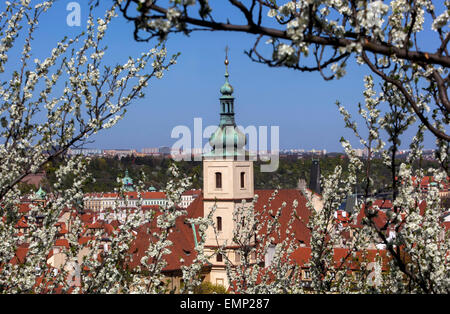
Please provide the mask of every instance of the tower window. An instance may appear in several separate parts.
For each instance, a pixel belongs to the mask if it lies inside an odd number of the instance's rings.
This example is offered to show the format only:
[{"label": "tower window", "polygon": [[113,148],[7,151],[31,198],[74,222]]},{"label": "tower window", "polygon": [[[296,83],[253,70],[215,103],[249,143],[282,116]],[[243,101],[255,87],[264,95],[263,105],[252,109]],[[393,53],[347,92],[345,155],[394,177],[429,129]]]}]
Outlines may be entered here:
[{"label": "tower window", "polygon": [[220,217],[217,217],[217,231],[222,231],[222,217],[218,216]]},{"label": "tower window", "polygon": [[238,263],[239,263],[241,258],[240,253],[239,251],[235,251],[235,262]]},{"label": "tower window", "polygon": [[216,180],[216,188],[222,188],[222,174],[220,172],[216,172],[215,174]]},{"label": "tower window", "polygon": [[245,172],[241,172],[240,175],[240,187],[243,188],[245,187]]},{"label": "tower window", "polygon": [[218,262],[222,262],[223,258],[222,259],[222,254],[218,253],[216,256],[216,261]]}]

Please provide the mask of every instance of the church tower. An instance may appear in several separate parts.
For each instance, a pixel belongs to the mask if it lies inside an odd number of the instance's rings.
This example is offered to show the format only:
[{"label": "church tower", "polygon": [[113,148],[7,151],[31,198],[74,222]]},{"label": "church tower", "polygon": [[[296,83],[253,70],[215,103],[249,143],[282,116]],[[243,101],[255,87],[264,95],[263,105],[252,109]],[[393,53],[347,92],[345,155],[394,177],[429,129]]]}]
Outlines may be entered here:
[{"label": "church tower", "polygon": [[124,191],[126,192],[130,192],[134,191],[134,187],[132,178],[130,177],[128,173],[128,169],[126,169],[125,174],[121,181],[122,181],[122,186]]},{"label": "church tower", "polygon": [[[204,217],[208,216],[212,208],[216,206],[213,217],[217,234],[217,240],[213,229],[209,227],[205,244],[208,256],[220,245],[227,241],[227,258],[234,262],[238,259],[233,250],[233,214],[235,207],[241,205],[243,200],[252,201],[254,194],[254,184],[253,161],[249,160],[244,148],[246,141],[245,135],[236,126],[235,119],[233,89],[229,82],[228,63],[228,55],[225,60],[225,82],[220,91],[220,120],[218,128],[208,140],[213,150],[203,156],[203,179]],[[225,270],[225,257],[219,254],[213,256],[210,260],[212,267],[209,280],[214,284],[219,284],[229,287]]]}]

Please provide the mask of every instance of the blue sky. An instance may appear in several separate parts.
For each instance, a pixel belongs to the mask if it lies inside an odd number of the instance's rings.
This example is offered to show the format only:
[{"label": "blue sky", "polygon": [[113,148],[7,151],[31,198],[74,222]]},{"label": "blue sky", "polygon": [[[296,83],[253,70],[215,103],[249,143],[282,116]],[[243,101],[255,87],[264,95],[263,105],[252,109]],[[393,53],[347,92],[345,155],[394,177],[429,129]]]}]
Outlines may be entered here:
[{"label": "blue sky", "polygon": [[[357,115],[357,103],[363,101],[362,92],[364,88],[363,77],[369,73],[367,67],[351,63],[344,78],[326,83],[318,73],[306,73],[280,68],[272,68],[252,62],[243,52],[253,46],[254,36],[221,32],[197,32],[188,37],[181,35],[171,35],[167,44],[169,55],[181,51],[178,63],[167,72],[162,80],[152,80],[146,92],[146,97],[135,102],[129,109],[124,119],[111,129],[103,131],[94,137],[95,142],[89,147],[104,148],[134,148],[139,150],[145,147],[171,146],[177,140],[170,137],[172,129],[178,125],[185,125],[193,129],[193,119],[200,116],[203,120],[203,126],[217,125],[219,120],[219,90],[224,81],[224,49],[227,44],[230,48],[230,82],[234,87],[236,122],[245,127],[250,125],[261,126],[280,126],[280,148],[326,149],[330,151],[341,151],[339,139],[343,136],[351,140],[355,147],[360,147],[350,131],[344,129],[344,123],[338,112],[335,102],[339,100],[356,119]],[[82,13],[82,27],[69,27],[66,23],[67,14],[66,5],[69,1],[59,1],[42,19],[33,50],[38,55],[45,56],[63,36],[74,36],[83,30],[86,21],[88,6],[84,1],[80,1]],[[105,40],[109,48],[105,60],[113,65],[125,62],[128,56],[136,56],[152,47],[152,43],[136,43],[132,37],[132,25],[119,16],[113,23]],[[405,149],[416,130],[412,130],[405,135],[402,145]],[[426,135],[425,147],[429,148],[434,147],[433,137]]]}]

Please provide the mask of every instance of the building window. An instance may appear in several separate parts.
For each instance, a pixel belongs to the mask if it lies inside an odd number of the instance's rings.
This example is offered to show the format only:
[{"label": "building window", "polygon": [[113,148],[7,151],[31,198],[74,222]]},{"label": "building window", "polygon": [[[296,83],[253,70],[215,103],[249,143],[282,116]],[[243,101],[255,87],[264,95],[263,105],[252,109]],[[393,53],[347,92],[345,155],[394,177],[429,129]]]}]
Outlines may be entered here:
[{"label": "building window", "polygon": [[304,279],[311,279],[311,275],[309,270],[305,270],[304,273]]},{"label": "building window", "polygon": [[241,260],[240,253],[239,251],[235,251],[235,261],[236,263],[240,263],[240,258]]},{"label": "building window", "polygon": [[224,279],[222,278],[217,278],[216,281],[217,286],[218,285],[222,285],[223,287],[224,283]]},{"label": "building window", "polygon": [[245,172],[241,172],[240,175],[240,187],[243,188],[245,187]]},{"label": "building window", "polygon": [[216,261],[218,262],[222,262],[223,261],[222,254],[218,253],[216,256]]},{"label": "building window", "polygon": [[216,180],[216,188],[220,189],[221,187],[222,189],[222,174],[220,172],[216,172],[215,174]]},{"label": "building window", "polygon": [[218,216],[220,217],[217,217],[217,231],[222,231],[222,217]]}]

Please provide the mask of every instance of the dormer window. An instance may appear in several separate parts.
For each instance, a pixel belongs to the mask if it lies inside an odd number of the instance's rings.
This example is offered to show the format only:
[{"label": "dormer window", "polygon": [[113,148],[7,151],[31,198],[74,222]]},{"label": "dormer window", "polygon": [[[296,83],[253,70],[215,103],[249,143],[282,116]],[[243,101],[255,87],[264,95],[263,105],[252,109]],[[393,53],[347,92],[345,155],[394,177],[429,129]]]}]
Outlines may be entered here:
[{"label": "dormer window", "polygon": [[217,189],[221,189],[222,187],[222,176],[221,172],[216,172],[215,175],[216,183],[216,187]]}]

